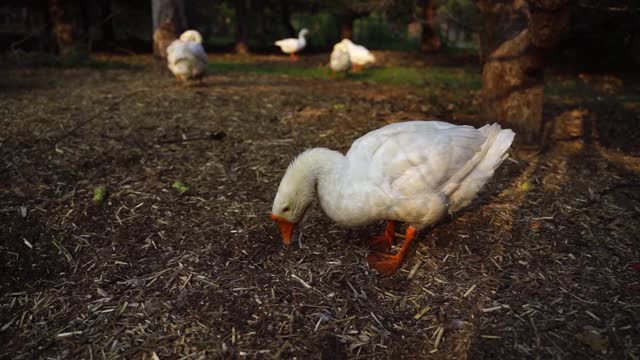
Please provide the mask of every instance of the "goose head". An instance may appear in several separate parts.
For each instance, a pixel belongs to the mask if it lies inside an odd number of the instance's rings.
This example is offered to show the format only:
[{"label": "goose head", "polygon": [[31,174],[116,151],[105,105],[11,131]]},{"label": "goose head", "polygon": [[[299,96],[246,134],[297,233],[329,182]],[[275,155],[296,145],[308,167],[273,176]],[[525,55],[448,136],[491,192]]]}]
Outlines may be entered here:
[{"label": "goose head", "polygon": [[298,37],[300,38],[304,37],[309,33],[308,29],[304,28],[301,30],[300,31]]},{"label": "goose head", "polygon": [[285,245],[290,245],[295,226],[302,221],[307,210],[315,197],[315,191],[317,178],[310,163],[305,161],[305,157],[298,157],[288,168],[280,183],[279,187],[272,206],[271,219],[275,221],[279,226],[281,231],[282,239]]},{"label": "goose head", "polygon": [[179,39],[182,41],[189,42],[187,41],[198,43],[202,43],[202,37],[200,33],[198,31],[194,30],[187,30],[181,34]]}]

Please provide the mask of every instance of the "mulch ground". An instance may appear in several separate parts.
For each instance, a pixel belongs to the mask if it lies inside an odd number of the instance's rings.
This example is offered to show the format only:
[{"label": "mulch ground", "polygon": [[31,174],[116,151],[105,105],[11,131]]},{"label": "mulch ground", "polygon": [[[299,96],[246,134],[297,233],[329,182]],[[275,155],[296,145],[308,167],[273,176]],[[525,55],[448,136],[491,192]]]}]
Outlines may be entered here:
[{"label": "mulch ground", "polygon": [[[366,238],[382,231],[381,223],[353,230],[337,227],[316,206],[299,243],[285,249],[268,214],[280,177],[294,156],[308,147],[321,146],[346,151],[354,139],[389,122],[434,118],[477,126],[477,92],[426,97],[423,89],[348,80],[315,80],[276,75],[210,74],[202,87],[177,88],[170,76],[147,69],[120,70],[11,68],[2,73],[0,103],[0,350],[0,358],[109,358],[144,359],[267,358],[330,359],[353,358],[549,358],[640,359],[640,273],[631,266],[640,259],[640,161],[637,141],[628,141],[638,130],[640,108],[579,98],[567,103],[550,97],[548,140],[541,151],[517,145],[484,192],[467,210],[422,233],[401,271],[391,277],[382,277],[366,265]],[[94,201],[95,190],[102,185],[108,195],[101,201]],[[178,180],[188,187],[183,193],[173,186]]]}]

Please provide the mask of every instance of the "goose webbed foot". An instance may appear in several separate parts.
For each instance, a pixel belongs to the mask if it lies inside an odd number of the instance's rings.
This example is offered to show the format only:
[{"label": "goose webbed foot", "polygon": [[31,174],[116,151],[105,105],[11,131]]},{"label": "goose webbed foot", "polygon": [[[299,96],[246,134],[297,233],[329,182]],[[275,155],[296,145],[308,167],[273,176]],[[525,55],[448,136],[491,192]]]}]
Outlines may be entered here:
[{"label": "goose webbed foot", "polygon": [[[367,257],[367,260],[370,266],[386,276],[394,275],[400,267],[404,259],[404,257],[411,243],[416,236],[418,230],[412,226],[409,226],[405,233],[405,239],[402,248],[397,252],[399,253],[393,255],[382,252],[374,252]],[[394,225],[387,224],[385,235],[387,234],[387,230]]]},{"label": "goose webbed foot", "polygon": [[387,221],[384,233],[381,235],[373,237],[369,240],[368,244],[370,249],[374,251],[381,252],[388,252],[393,244],[394,243],[395,229],[395,221]]}]

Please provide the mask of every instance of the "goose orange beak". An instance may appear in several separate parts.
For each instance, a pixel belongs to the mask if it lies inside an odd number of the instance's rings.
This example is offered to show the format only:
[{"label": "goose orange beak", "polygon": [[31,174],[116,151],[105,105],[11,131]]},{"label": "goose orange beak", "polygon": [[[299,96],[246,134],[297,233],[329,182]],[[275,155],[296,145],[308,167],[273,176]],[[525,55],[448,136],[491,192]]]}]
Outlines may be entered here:
[{"label": "goose orange beak", "polygon": [[292,237],[295,224],[281,217],[274,214],[269,215],[273,221],[274,220],[279,225],[283,242],[286,245],[290,245]]}]

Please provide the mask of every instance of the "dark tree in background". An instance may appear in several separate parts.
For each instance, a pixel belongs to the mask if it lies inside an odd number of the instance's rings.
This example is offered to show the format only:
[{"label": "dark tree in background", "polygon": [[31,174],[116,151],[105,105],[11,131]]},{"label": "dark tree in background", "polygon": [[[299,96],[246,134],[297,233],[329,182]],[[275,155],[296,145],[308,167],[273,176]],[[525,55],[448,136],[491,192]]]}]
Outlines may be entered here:
[{"label": "dark tree in background", "polygon": [[486,54],[482,75],[482,116],[486,121],[507,123],[515,129],[521,142],[532,143],[541,141],[544,79],[544,67],[547,54],[559,41],[569,19],[571,0],[503,0],[499,1],[477,0],[477,4],[483,15],[485,32],[483,50]]},{"label": "dark tree in background", "polygon": [[424,4],[422,10],[422,23],[421,46],[421,50],[424,52],[434,52],[439,50],[441,45],[440,37],[435,23],[436,13],[436,7],[435,0],[424,0]]},{"label": "dark tree in background", "polygon": [[372,10],[376,5],[376,1],[338,1],[335,6],[336,6],[340,29],[340,38],[353,39],[354,31],[354,22],[359,18],[369,15]]},{"label": "dark tree in background", "polygon": [[183,0],[152,0],[152,11],[154,51],[154,56],[158,59],[166,59],[166,49],[171,42],[175,39],[177,34],[185,30],[187,25],[185,10],[185,4]]},{"label": "dark tree in background", "polygon": [[289,3],[287,0],[280,0],[280,9],[281,21],[282,25],[286,32],[288,36],[292,37],[296,35],[296,32],[291,22],[291,11]]},{"label": "dark tree in background", "polygon": [[249,26],[248,11],[247,0],[234,0],[235,4],[236,25],[235,42],[235,49],[236,53],[243,54],[249,54]]},{"label": "dark tree in background", "polygon": [[74,40],[74,31],[72,23],[69,18],[68,14],[66,14],[64,5],[62,0],[48,0],[48,7],[52,33],[55,40],[58,52],[63,55],[67,53],[72,49]]},{"label": "dark tree in background", "polygon": [[115,35],[113,23],[112,0],[100,0],[99,3],[101,19],[101,23],[100,25],[101,29],[102,39],[106,44],[112,44],[115,40]]},{"label": "dark tree in background", "polygon": [[340,28],[340,38],[345,39],[353,39],[353,30],[354,22],[358,17],[356,13],[349,10],[347,10],[342,12],[339,16]]}]

